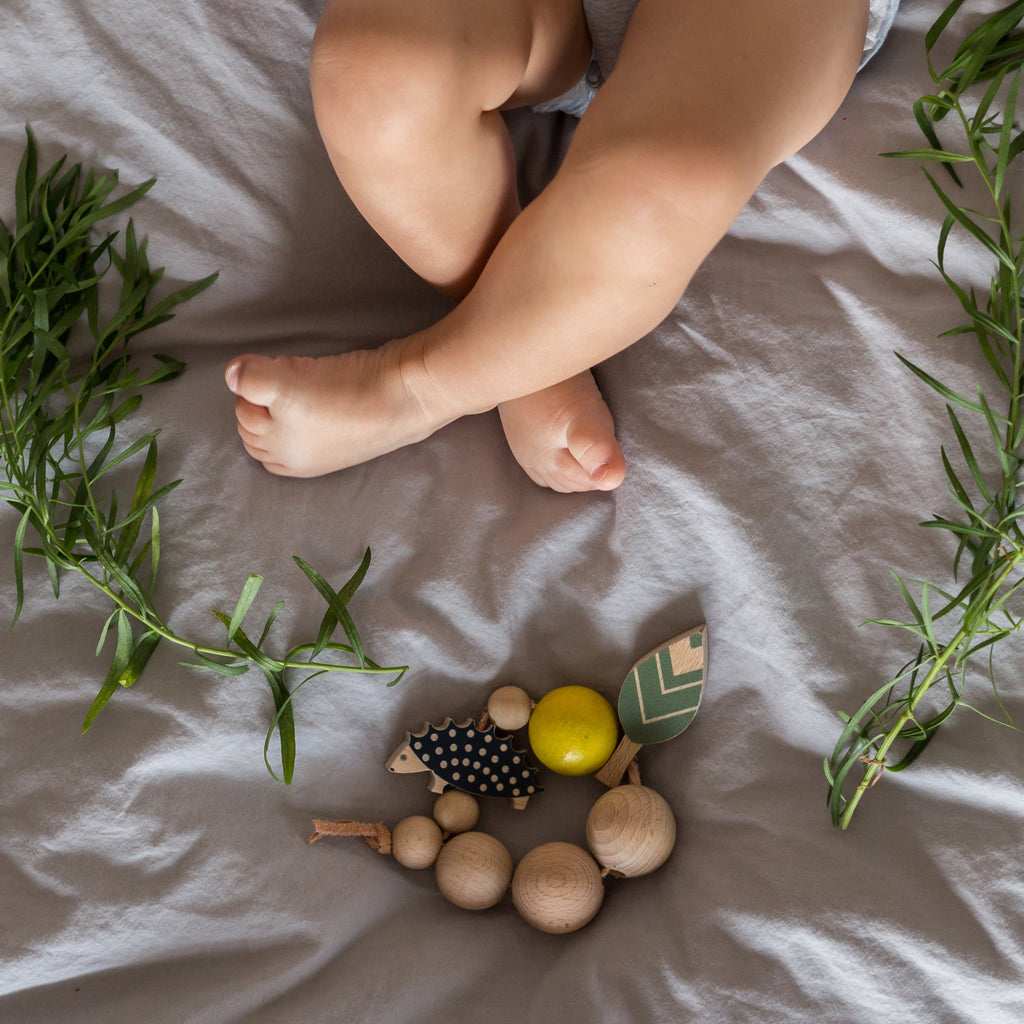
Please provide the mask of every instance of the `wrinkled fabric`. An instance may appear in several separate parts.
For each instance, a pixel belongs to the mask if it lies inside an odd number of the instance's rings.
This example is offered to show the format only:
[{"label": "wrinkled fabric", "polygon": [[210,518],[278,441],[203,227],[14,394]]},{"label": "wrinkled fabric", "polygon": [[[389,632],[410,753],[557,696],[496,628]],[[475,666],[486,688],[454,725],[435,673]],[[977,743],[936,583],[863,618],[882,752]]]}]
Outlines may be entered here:
[{"label": "wrinkled fabric", "polygon": [[[62,152],[101,170],[119,169],[125,190],[157,174],[158,184],[130,211],[168,290],[219,269],[219,281],[136,345],[142,367],[159,351],[187,361],[183,377],[148,392],[123,437],[160,428],[158,481],[184,480],[161,504],[162,552],[156,604],[179,633],[212,644],[225,635],[209,609],[230,613],[250,571],[267,579],[246,625],[254,634],[278,598],[287,601],[268,646],[278,652],[315,637],[324,604],[291,559],[298,554],[340,587],[370,545],[373,565],[350,607],[370,658],[412,668],[397,688],[374,678],[315,679],[295,695],[297,767],[291,788],[273,782],[262,761],[273,701],[258,672],[228,680],[179,666],[188,654],[162,644],[136,686],[116,694],[85,736],[79,730],[113,651],[94,652],[109,607],[81,581],[68,577],[55,603],[44,570],[27,557],[25,611],[0,637],[0,1019],[7,1024],[334,1024],[338,1022],[551,1024],[875,1024],[880,1018],[948,1024],[1018,1024],[1024,1016],[1024,892],[1020,864],[1024,753],[1020,736],[968,712],[956,713],[916,765],[873,788],[846,835],[829,825],[822,767],[848,714],[914,655],[913,638],[861,623],[905,614],[889,569],[951,588],[952,544],[916,523],[952,511],[938,446],[956,450],[942,401],[898,362],[894,350],[968,394],[988,374],[969,337],[937,338],[963,321],[959,304],[931,264],[945,213],[917,166],[876,155],[921,145],[910,104],[927,86],[922,40],[945,0],[903,5],[889,38],[821,136],[770,175],[663,325],[597,370],[629,465],[616,493],[561,496],[533,486],[510,457],[494,413],[458,421],[420,444],[320,480],[270,477],[241,450],[222,367],[239,352],[317,354],[379,343],[436,321],[449,308],[376,238],[340,190],[315,132],[305,61],[321,3],[308,0],[169,5],[145,0],[4,0],[0,214],[9,224],[24,124],[32,123],[45,168]],[[429,871],[409,871],[355,838],[305,843],[315,818],[395,822],[434,806],[423,775],[388,775],[383,764],[409,731],[428,721],[479,716],[493,687],[515,682],[536,698],[565,682],[592,685],[614,701],[631,664],[652,648],[699,622],[708,623],[710,656],[704,704],[686,734],[640,753],[641,776],[673,807],[679,835],[670,861],[649,877],[608,881],[600,915],[578,934],[548,937],[520,921],[510,899],[478,914],[447,904]],[[516,861],[543,841],[584,842],[586,814],[602,786],[545,772],[526,812],[487,802],[478,827],[504,841]],[[552,174],[573,122],[519,111],[511,120],[528,197]],[[0,530],[0,620],[11,621],[15,600],[10,554],[20,515],[3,506]],[[946,269],[985,294],[991,262],[950,237]],[[1021,649],[1014,639],[997,658],[1007,709],[1022,722]],[[967,695],[986,715],[1000,713],[980,671]],[[963,15],[965,33],[993,4]]]}]

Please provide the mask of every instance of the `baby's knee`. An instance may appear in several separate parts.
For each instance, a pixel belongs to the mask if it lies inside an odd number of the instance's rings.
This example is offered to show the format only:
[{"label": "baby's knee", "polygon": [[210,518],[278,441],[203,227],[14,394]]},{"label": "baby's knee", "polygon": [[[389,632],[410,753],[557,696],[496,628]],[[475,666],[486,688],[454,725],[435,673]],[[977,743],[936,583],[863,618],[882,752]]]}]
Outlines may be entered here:
[{"label": "baby's knee", "polygon": [[315,34],[310,57],[310,80],[319,127],[338,151],[380,159],[400,155],[419,139],[429,137],[445,119],[453,117],[461,104],[458,61],[438,40],[410,31],[409,27],[378,20],[362,5],[339,3],[330,5]]}]

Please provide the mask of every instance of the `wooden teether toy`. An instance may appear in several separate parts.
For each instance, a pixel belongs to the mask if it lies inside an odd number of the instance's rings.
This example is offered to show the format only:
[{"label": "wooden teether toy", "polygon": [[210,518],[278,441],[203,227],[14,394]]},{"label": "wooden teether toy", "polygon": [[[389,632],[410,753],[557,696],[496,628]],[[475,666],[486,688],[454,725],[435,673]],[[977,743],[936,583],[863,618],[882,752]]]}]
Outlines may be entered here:
[{"label": "wooden teether toy", "polygon": [[[438,889],[451,903],[474,911],[497,905],[511,888],[513,905],[526,922],[545,933],[560,934],[576,931],[591,921],[603,904],[605,877],[632,878],[652,873],[668,859],[676,840],[676,822],[669,804],[655,790],[641,784],[636,755],[642,746],[676,736],[690,724],[700,704],[705,677],[707,632],[702,624],[667,643],[636,663],[621,689],[617,713],[626,734],[595,776],[609,787],[593,804],[586,822],[586,847],[566,842],[545,843],[529,851],[516,866],[503,843],[478,828],[478,796],[506,796],[515,809],[524,809],[531,796],[541,791],[522,751],[499,728],[513,730],[529,726],[533,743],[542,738],[547,750],[545,762],[566,775],[581,774],[575,752],[584,737],[586,750],[608,742],[603,696],[582,687],[563,687],[551,692],[546,708],[565,707],[566,722],[548,714],[535,730],[531,713],[537,707],[519,687],[501,687],[492,694],[482,718],[455,724],[451,717],[409,733],[385,765],[393,773],[430,773],[429,789],[437,795],[432,816],[414,815],[399,821],[391,832],[381,823],[315,821],[310,844],[328,835],[361,836],[374,848],[412,869],[434,868]],[[615,730],[603,756],[613,748]],[[628,771],[628,784],[618,784]]]}]

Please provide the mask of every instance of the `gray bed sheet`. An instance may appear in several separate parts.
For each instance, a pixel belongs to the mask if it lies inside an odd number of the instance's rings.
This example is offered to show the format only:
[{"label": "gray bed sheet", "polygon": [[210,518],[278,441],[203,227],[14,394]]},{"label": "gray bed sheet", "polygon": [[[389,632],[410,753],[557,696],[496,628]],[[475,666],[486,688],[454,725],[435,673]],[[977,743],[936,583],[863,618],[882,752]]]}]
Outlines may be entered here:
[{"label": "gray bed sheet", "polygon": [[[372,657],[412,668],[393,690],[373,678],[313,682],[297,696],[298,764],[289,789],[271,780],[261,759],[271,697],[255,674],[224,681],[192,672],[162,647],[135,689],[119,693],[84,737],[79,727],[107,666],[93,651],[107,609],[73,579],[55,604],[40,566],[32,566],[22,621],[0,635],[0,1019],[7,1024],[280,1024],[284,1022],[595,1022],[1019,1024],[1024,1017],[1023,746],[1018,734],[963,712],[911,772],[888,777],[867,798],[847,834],[830,827],[821,765],[841,727],[835,709],[853,709],[912,654],[895,634],[860,623],[901,612],[890,569],[948,584],[951,548],[915,523],[947,505],[937,439],[949,440],[942,403],[896,361],[894,349],[969,389],[983,369],[972,347],[935,336],[960,321],[951,295],[930,264],[942,215],[918,168],[876,154],[920,144],[909,103],[927,89],[922,40],[942,0],[905,0],[891,37],[820,138],[771,174],[661,327],[598,370],[630,468],[617,493],[564,496],[534,487],[509,456],[494,414],[458,421],[419,445],[308,483],[270,477],[240,449],[222,366],[239,351],[313,353],[378,343],[437,319],[448,308],[367,229],[336,183],[314,128],[304,66],[320,0],[164,4],[149,0],[0,0],[0,178],[4,216],[28,122],[48,163],[62,152],[136,184],[156,173],[159,183],[132,212],[169,287],[219,269],[220,281],[138,345],[141,357],[166,350],[189,363],[184,377],[147,395],[135,429],[160,426],[161,477],[185,481],[165,502],[161,607],[181,632],[218,639],[209,608],[231,606],[249,571],[265,574],[267,602],[286,598],[282,637],[296,642],[314,633],[322,605],[290,558],[298,553],[340,585],[370,545],[374,564],[352,608]],[[672,804],[680,838],[670,862],[647,878],[608,882],[604,909],[584,931],[558,938],[529,929],[508,901],[484,913],[461,911],[440,897],[430,872],[410,872],[355,839],[305,844],[314,817],[394,821],[431,810],[423,776],[388,776],[382,764],[405,732],[432,718],[476,715],[495,684],[519,683],[536,698],[561,683],[588,683],[612,697],[637,656],[697,622],[708,622],[712,648],[704,707],[685,736],[642,753],[643,777]],[[523,815],[489,802],[480,823],[519,856],[544,840],[581,842],[586,811],[600,784],[545,775],[546,790]],[[567,117],[524,113],[511,118],[529,193],[551,174],[573,125]],[[1001,655],[1007,706],[1022,719],[1020,647]],[[985,288],[989,266],[964,251],[954,269]],[[0,621],[14,612],[10,555],[0,570]],[[10,552],[17,516],[0,511],[0,549]],[[978,704],[994,711],[983,681],[975,681]]]}]

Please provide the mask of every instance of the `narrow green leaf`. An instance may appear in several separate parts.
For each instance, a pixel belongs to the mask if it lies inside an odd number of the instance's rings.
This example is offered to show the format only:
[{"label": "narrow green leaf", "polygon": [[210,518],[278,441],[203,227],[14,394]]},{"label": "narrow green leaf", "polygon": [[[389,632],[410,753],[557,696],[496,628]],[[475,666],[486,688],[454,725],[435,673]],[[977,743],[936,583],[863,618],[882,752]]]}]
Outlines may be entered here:
[{"label": "narrow green leaf", "polygon": [[155,587],[158,572],[160,557],[160,528],[159,513],[155,504],[151,510],[150,576],[150,589]]},{"label": "narrow green leaf", "polygon": [[100,634],[95,653],[98,658],[106,642],[106,639],[111,625],[116,618],[118,614],[119,609],[115,607],[103,624]]},{"label": "narrow green leaf", "polygon": [[987,538],[991,536],[990,531],[980,528],[953,522],[940,516],[935,516],[932,520],[924,521],[918,524],[923,528],[940,528],[959,536],[983,537]]},{"label": "narrow green leaf", "polygon": [[[925,105],[930,105],[936,119],[942,116],[944,112],[942,101],[937,97],[923,97],[913,104],[913,114],[919,127],[932,149],[941,152],[943,148]],[[943,166],[952,179],[958,186],[963,185],[951,162],[945,162]],[[949,109],[948,104],[945,109]]]},{"label": "narrow green leaf", "polygon": [[895,353],[897,359],[905,365],[908,369],[949,402],[953,404],[979,413],[983,411],[982,406],[963,397],[915,365],[898,353]]},{"label": "narrow green leaf", "polygon": [[278,777],[270,764],[268,753],[270,740],[269,732],[265,742],[264,751],[265,764],[273,777],[289,786],[293,778],[296,752],[294,718],[290,695],[281,673],[260,666],[272,691],[276,710],[276,715],[271,727],[276,724],[279,737],[282,776]]},{"label": "narrow green leaf", "polygon": [[141,674],[160,642],[160,635],[151,630],[141,634],[134,643],[128,663],[119,680],[121,686],[128,687],[134,684]]},{"label": "narrow green leaf", "polygon": [[937,655],[941,649],[935,633],[930,607],[930,587],[926,583],[922,587],[922,595],[920,607],[921,611],[921,625],[929,647],[933,654]]},{"label": "narrow green leaf", "polygon": [[995,74],[986,92],[980,101],[974,115],[974,124],[984,124],[989,110],[1000,90],[1010,69],[1005,67]]},{"label": "narrow green leaf", "polygon": [[865,738],[864,727],[865,720],[870,720],[875,714],[875,706],[888,697],[896,684],[896,680],[891,680],[878,689],[864,702],[853,716],[843,716],[846,724],[836,743],[832,759],[833,766],[842,761],[844,753],[851,744],[856,745],[858,740]]},{"label": "narrow green leaf", "polygon": [[139,578],[140,568],[149,561],[151,549],[151,539],[147,539],[144,543],[136,547],[134,556],[131,561],[126,567],[126,572],[133,578]]},{"label": "narrow green leaf", "polygon": [[257,574],[250,574],[243,587],[235,608],[227,627],[227,642],[231,643],[255,599],[264,581],[263,577]]},{"label": "narrow green leaf", "polygon": [[148,448],[147,455],[134,492],[129,509],[129,515],[121,526],[115,556],[119,562],[124,562],[134,547],[141,528],[141,516],[137,515],[143,507],[147,507],[152,496],[156,473],[157,455],[157,443],[153,439]]},{"label": "narrow green leaf", "polygon": [[1011,268],[1015,268],[1014,260],[978,225],[973,222],[965,211],[953,203],[934,179],[925,171],[925,175],[938,197],[954,220],[1001,262]]},{"label": "narrow green leaf", "polygon": [[[1019,2],[997,12],[984,21],[967,36],[958,50],[954,60],[943,77],[955,80],[955,92],[958,97],[977,80],[987,80],[983,72],[991,55],[1005,37],[1021,20],[1021,12],[1024,8]],[[995,73],[995,69],[989,68],[989,74]]]},{"label": "narrow green leaf", "polygon": [[167,296],[153,307],[150,316],[158,317],[166,314],[168,310],[194,297],[212,285],[218,279],[219,273],[214,273],[204,278],[187,285]]},{"label": "narrow green leaf", "polygon": [[114,533],[127,526],[137,526],[141,531],[141,523],[156,504],[169,493],[177,488],[183,481],[179,479],[170,482],[154,492],[136,508],[122,518],[111,525],[109,532]]},{"label": "narrow green leaf", "polygon": [[16,177],[15,190],[15,208],[16,224],[23,226],[31,220],[29,204],[36,182],[37,154],[36,141],[30,128],[26,127],[27,142]]},{"label": "narrow green leaf", "polygon": [[88,711],[82,726],[82,734],[88,731],[96,717],[112,696],[119,688],[119,672],[115,672],[116,666],[112,665],[101,688]]},{"label": "narrow green leaf", "polygon": [[947,406],[947,412],[961,449],[961,453],[979,491],[983,498],[990,504],[993,499],[977,461],[970,443],[957,415],[951,407]]},{"label": "narrow green leaf", "polygon": [[1011,464],[1010,457],[1003,446],[1003,429],[1010,426],[1006,418],[996,413],[991,408],[979,384],[978,391],[979,406],[989,428],[994,443],[993,448],[1000,462],[1004,480],[1012,478],[1016,470]]},{"label": "narrow green leaf", "polygon": [[24,602],[24,590],[23,561],[25,534],[32,517],[32,509],[29,507],[24,510],[15,533],[14,544],[14,569],[16,596],[15,608],[11,624],[11,629],[16,624],[22,611]]},{"label": "narrow green leaf", "polygon": [[923,736],[914,742],[903,757],[899,761],[886,766],[889,771],[896,772],[903,770],[915,762],[937,733],[940,727],[958,706],[958,702],[954,700],[947,705],[941,712],[924,725],[920,726]]},{"label": "narrow green leaf", "polygon": [[257,646],[261,648],[265,642],[276,619],[281,611],[285,606],[285,602],[282,600],[276,603],[269,614],[258,642]]},{"label": "narrow green leaf", "polygon": [[99,479],[108,472],[142,450],[151,448],[161,430],[153,430],[131,444],[112,459],[96,469],[90,476],[94,481]]},{"label": "narrow green leaf", "polygon": [[106,219],[119,213],[131,206],[150,190],[156,182],[155,178],[143,183],[128,193],[106,205],[99,207],[91,216],[91,223]]},{"label": "narrow green leaf", "polygon": [[948,457],[944,446],[940,446],[940,456],[954,495],[962,508],[973,510],[974,506],[966,490],[963,486],[953,468]]},{"label": "narrow green leaf", "polygon": [[894,571],[890,569],[890,573],[896,581],[904,599],[913,614],[915,621],[920,622],[922,617],[920,609],[911,594],[903,579]]},{"label": "narrow green leaf", "polygon": [[118,266],[122,279],[121,299],[122,304],[130,294],[139,277],[139,254],[133,220],[129,219],[125,230],[124,243],[124,259]]},{"label": "narrow green leaf", "polygon": [[[266,654],[251,641],[241,627],[237,627],[233,637],[233,641],[244,655],[265,673],[279,673],[281,669],[280,663]],[[222,612],[213,609],[212,613],[226,628],[230,626],[230,618]]]},{"label": "narrow green leaf", "polygon": [[[346,607],[362,582],[370,565],[371,557],[371,551],[367,547],[359,566],[353,575],[337,592],[338,600]],[[319,627],[316,642],[311,658],[315,659],[324,648],[328,645],[339,622],[338,617],[329,605]]]},{"label": "narrow green leaf", "polygon": [[[949,23],[962,5],[965,0],[953,0],[942,12],[926,33],[925,40],[925,50],[929,55]],[[937,77],[933,73],[933,78]]]},{"label": "narrow green leaf", "polygon": [[44,557],[52,591],[55,599],[59,599],[60,593],[60,586],[59,567],[57,562],[47,552]]},{"label": "narrow green leaf", "polygon": [[1002,194],[1006,171],[1010,162],[1009,154],[1014,126],[1013,112],[1015,111],[1017,94],[1022,70],[1018,70],[1011,83],[1006,104],[1006,114],[1000,134],[1000,142],[996,166],[994,185],[994,193],[997,198]]},{"label": "narrow green leaf", "polygon": [[150,611],[150,604],[137,581],[127,574],[127,572],[118,565],[109,562],[104,566],[113,583],[120,591],[125,600],[130,601],[141,614]]},{"label": "narrow green leaf", "polygon": [[194,654],[197,662],[178,662],[182,666],[192,668],[211,671],[217,674],[230,677],[236,677],[246,674],[251,667],[248,661],[218,662],[204,655],[196,650]]},{"label": "narrow green leaf", "polygon": [[185,368],[184,363],[166,356],[157,354],[153,357],[162,364],[158,369],[148,376],[138,381],[136,387],[147,387],[154,384],[170,381],[181,375]]},{"label": "narrow green leaf", "polygon": [[[342,626],[360,664],[365,666],[365,658],[360,637],[341,595],[353,584],[351,579],[337,594],[321,575],[310,565],[298,556],[293,556],[293,559],[328,604],[328,608]],[[369,551],[367,551],[360,567],[353,578],[361,580],[369,563]],[[352,588],[352,593],[358,585],[358,580]]]},{"label": "narrow green leaf", "polygon": [[113,665],[119,668],[118,675],[119,682],[128,664],[134,642],[130,621],[123,610],[119,610],[116,620],[117,628],[117,642],[114,655]]},{"label": "narrow green leaf", "polygon": [[[110,426],[116,425],[136,411],[142,401],[142,396],[138,394],[130,396],[118,405],[109,415],[106,420],[105,425]],[[156,436],[161,432],[155,429],[150,436],[151,438]],[[145,447],[144,442],[138,447]]]},{"label": "narrow green leaf", "polygon": [[972,156],[933,148],[921,148],[909,150],[881,153],[880,156],[888,158],[913,159],[946,163],[971,163],[975,160]]}]

